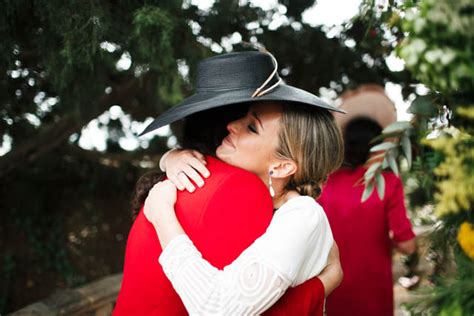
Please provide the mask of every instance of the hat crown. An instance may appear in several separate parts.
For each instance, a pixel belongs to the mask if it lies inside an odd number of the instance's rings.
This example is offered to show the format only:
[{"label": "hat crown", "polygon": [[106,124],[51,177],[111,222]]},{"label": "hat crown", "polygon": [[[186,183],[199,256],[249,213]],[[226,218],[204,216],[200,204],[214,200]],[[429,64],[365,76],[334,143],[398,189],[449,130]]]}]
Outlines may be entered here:
[{"label": "hat crown", "polygon": [[[275,66],[270,55],[259,52],[237,52],[220,55],[203,60],[198,66],[196,82],[196,92],[215,91],[223,90],[246,89],[250,88],[255,89],[261,86],[274,70]],[[278,74],[276,74],[269,83],[269,86],[278,80]]]}]

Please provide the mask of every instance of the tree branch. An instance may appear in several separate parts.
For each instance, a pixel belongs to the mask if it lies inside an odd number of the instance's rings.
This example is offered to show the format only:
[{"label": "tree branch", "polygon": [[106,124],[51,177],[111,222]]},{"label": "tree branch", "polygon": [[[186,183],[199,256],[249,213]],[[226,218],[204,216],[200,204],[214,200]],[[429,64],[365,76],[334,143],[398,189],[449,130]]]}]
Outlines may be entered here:
[{"label": "tree branch", "polygon": [[86,159],[90,161],[98,162],[103,165],[117,168],[121,165],[125,163],[130,164],[137,166],[145,165],[145,168],[151,169],[153,168],[157,168],[160,160],[163,154],[146,155],[142,153],[132,152],[125,152],[113,153],[94,151],[90,150],[86,150],[74,145],[70,145],[66,147],[66,152],[76,157],[80,157]]},{"label": "tree branch", "polygon": [[122,104],[120,105],[130,104],[136,94],[140,84],[139,81],[147,78],[133,78],[122,84],[114,88],[110,94],[104,94],[97,100],[96,105],[93,110],[83,116],[76,113],[70,113],[64,116],[57,122],[43,128],[37,136],[17,146],[11,151],[2,157],[0,157],[0,179],[21,165],[32,162],[60,145],[69,138],[70,135],[81,130],[84,125],[101,114],[108,109],[114,104]]}]

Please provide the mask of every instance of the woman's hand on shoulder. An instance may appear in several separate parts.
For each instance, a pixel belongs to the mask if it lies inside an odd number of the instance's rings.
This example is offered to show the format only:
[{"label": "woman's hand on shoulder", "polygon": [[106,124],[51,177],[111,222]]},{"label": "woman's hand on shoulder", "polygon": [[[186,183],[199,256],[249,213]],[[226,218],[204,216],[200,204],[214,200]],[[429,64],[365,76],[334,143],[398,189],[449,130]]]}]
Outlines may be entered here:
[{"label": "woman's hand on shoulder", "polygon": [[144,215],[150,222],[154,223],[158,222],[163,213],[168,212],[174,212],[174,206],[176,202],[177,196],[177,190],[175,185],[169,180],[167,180],[156,183],[149,192],[144,204]]},{"label": "woman's hand on shoulder", "polygon": [[184,149],[185,150],[174,150],[169,153],[163,163],[168,179],[175,184],[176,187],[181,191],[185,189],[194,193],[195,187],[191,180],[201,188],[204,184],[203,176],[205,178],[209,177],[210,173],[206,166],[207,163],[204,155],[197,151]]}]

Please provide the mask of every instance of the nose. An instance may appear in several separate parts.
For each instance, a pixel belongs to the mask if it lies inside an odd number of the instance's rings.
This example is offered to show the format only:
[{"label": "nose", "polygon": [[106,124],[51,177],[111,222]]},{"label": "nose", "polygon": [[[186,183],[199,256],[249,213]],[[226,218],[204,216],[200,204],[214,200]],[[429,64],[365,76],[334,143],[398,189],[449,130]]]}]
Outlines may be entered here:
[{"label": "nose", "polygon": [[233,134],[237,133],[240,120],[236,120],[234,121],[233,121],[227,124],[227,129],[229,132],[229,133]]}]

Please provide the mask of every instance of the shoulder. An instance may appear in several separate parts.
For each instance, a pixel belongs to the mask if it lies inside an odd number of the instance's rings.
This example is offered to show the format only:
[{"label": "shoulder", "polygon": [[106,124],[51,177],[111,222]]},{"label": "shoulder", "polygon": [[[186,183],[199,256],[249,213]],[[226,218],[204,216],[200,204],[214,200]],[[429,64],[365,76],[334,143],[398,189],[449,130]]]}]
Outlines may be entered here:
[{"label": "shoulder", "polygon": [[276,215],[281,216],[284,214],[298,214],[300,218],[308,216],[310,217],[323,215],[324,213],[323,209],[319,203],[317,203],[315,199],[309,196],[299,196],[290,199],[277,210]]},{"label": "shoulder", "polygon": [[403,183],[400,177],[398,176],[394,173],[390,171],[384,171],[382,174],[384,177],[385,182],[385,186],[387,193],[386,195],[389,196],[399,194],[399,191],[403,191]]},{"label": "shoulder", "polygon": [[299,284],[313,276],[317,275],[325,264],[328,250],[332,244],[332,233],[328,222],[320,205],[315,202],[313,198],[306,196],[292,198],[288,201],[277,210],[266,232],[255,243],[257,252],[291,281],[292,285]]},{"label": "shoulder", "polygon": [[401,178],[394,173],[394,172],[387,170],[386,170],[382,172],[382,173],[384,177],[386,182],[400,183],[401,185]]},{"label": "shoulder", "polygon": [[300,196],[291,199],[288,201],[277,210],[274,216],[275,221],[279,221],[285,226],[289,225],[294,226],[291,228],[306,229],[312,231],[323,225],[327,222],[325,213],[320,204],[316,202],[314,198],[307,196]]},{"label": "shoulder", "polygon": [[[215,158],[208,158],[208,168],[211,174],[206,183],[200,190],[207,191],[209,197],[204,209],[210,208],[231,218],[251,218],[265,215],[270,220],[273,209],[273,204],[268,189],[258,176],[250,172],[227,164]],[[224,209],[226,210],[224,213],[220,212]]]},{"label": "shoulder", "polygon": [[266,187],[259,177],[252,173],[243,169],[230,165],[216,158],[208,156],[206,158],[208,162],[207,166],[211,174],[208,180],[218,187],[219,190],[225,190],[223,191],[234,189],[238,186],[243,186],[247,188],[251,187],[259,192],[267,192]]}]

